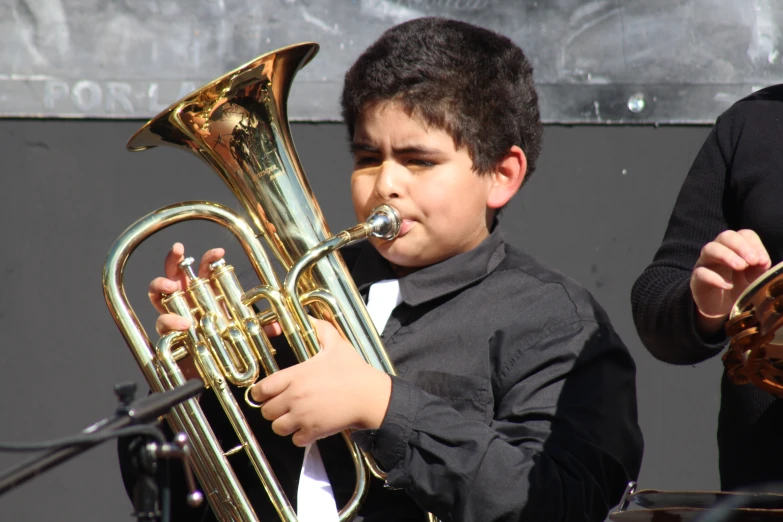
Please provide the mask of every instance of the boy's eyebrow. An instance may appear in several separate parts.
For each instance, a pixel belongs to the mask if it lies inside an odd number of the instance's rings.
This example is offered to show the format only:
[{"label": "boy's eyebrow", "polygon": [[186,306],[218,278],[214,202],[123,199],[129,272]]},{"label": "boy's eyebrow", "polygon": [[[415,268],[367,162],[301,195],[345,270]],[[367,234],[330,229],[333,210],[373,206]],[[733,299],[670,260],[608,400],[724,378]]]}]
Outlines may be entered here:
[{"label": "boy's eyebrow", "polygon": [[360,142],[352,142],[350,145],[350,149],[352,153],[357,151],[372,152],[377,152],[380,150],[376,147],[374,147],[366,143]]},{"label": "boy's eyebrow", "polygon": [[412,146],[403,147],[403,148],[394,149],[395,154],[410,154],[431,155],[435,155],[441,152],[436,149],[429,148],[421,146],[412,145]]},{"label": "boy's eyebrow", "polygon": [[[412,145],[399,148],[394,148],[393,151],[396,154],[403,154],[401,155],[410,154],[433,155],[439,154],[439,150],[416,145]],[[361,142],[351,143],[350,148],[352,153],[359,151],[376,153],[380,151],[378,148],[369,144]]]}]

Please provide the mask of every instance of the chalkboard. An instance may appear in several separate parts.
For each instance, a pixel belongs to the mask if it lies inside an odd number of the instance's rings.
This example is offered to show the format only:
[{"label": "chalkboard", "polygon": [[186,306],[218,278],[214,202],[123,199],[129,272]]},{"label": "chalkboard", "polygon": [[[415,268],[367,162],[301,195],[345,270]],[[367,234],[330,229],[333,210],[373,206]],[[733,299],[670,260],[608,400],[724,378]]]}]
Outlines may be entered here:
[{"label": "chalkboard", "polygon": [[339,121],[338,99],[344,73],[361,51],[389,26],[417,17],[435,15],[465,20],[504,33],[523,47],[535,67],[544,121],[559,123],[709,123],[734,101],[760,87],[783,81],[783,60],[779,48],[783,43],[783,3],[778,0],[204,0],[0,0],[0,117],[149,118],[186,93],[261,54],[300,41],[314,41],[322,45],[319,55],[297,76],[290,100],[292,121]]}]

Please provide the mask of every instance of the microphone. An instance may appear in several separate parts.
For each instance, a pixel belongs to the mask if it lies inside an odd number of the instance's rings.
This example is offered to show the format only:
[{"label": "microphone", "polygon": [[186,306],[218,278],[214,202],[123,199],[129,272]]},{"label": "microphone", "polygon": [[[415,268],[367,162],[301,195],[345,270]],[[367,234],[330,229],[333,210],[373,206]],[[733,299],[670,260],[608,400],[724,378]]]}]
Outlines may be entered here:
[{"label": "microphone", "polygon": [[204,391],[205,387],[204,383],[199,379],[192,379],[187,381],[184,385],[163,392],[153,393],[145,397],[127,404],[127,408],[123,411],[130,419],[132,424],[142,424],[151,422],[165,414],[173,407],[199,394]]},{"label": "microphone", "polygon": [[115,416],[103,419],[86,428],[77,436],[35,444],[0,444],[0,449],[11,451],[34,451],[51,450],[42,455],[16,465],[0,476],[0,495],[18,486],[49,469],[83,452],[108,439],[143,432],[158,438],[164,443],[160,430],[150,426],[145,426],[168,412],[172,407],[201,393],[206,388],[200,379],[192,379],[182,386],[163,392],[154,393],[134,402],[135,385],[118,385],[115,389],[122,403],[118,408]]}]

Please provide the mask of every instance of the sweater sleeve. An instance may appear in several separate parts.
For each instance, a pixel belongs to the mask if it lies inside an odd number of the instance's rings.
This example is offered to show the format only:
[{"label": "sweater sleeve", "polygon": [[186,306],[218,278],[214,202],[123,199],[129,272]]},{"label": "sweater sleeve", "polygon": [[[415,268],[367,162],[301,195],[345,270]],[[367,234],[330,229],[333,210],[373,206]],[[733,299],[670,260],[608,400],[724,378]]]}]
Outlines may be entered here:
[{"label": "sweater sleeve", "polygon": [[761,235],[765,244],[770,241],[768,226],[759,226],[769,220],[762,218],[770,205],[768,199],[779,194],[777,174],[783,161],[782,149],[774,138],[783,125],[783,102],[766,98],[763,94],[750,97],[737,103],[718,119],[688,172],[677,199],[662,243],[652,262],[639,277],[633,287],[631,297],[634,321],[641,340],[654,357],[675,364],[693,364],[707,359],[721,352],[727,340],[722,331],[707,339],[696,330],[696,308],[690,292],[691,273],[703,247],[723,231],[751,228]]},{"label": "sweater sleeve", "polygon": [[653,356],[665,362],[677,364],[692,364],[709,358],[720,352],[725,340],[721,333],[710,339],[702,338],[695,328],[696,310],[690,291],[690,276],[703,246],[730,226],[725,210],[728,164],[720,139],[727,122],[722,117],[716,123],[698,154],[681,188],[662,243],[653,261],[643,272],[634,284],[631,296],[634,321],[641,340]]}]

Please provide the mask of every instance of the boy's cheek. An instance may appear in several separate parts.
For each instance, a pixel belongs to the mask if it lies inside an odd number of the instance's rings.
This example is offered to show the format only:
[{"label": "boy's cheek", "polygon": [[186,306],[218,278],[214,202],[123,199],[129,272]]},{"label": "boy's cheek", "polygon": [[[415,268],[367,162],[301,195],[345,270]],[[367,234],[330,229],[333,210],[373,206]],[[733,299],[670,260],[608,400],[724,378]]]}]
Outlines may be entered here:
[{"label": "boy's cheek", "polygon": [[364,221],[369,215],[369,213],[374,207],[370,205],[371,202],[369,201],[371,192],[361,187],[354,183],[351,187],[351,197],[356,217],[358,221]]},{"label": "boy's cheek", "polygon": [[386,253],[391,246],[389,241],[385,241],[371,236],[368,240],[373,247],[386,259]]}]

